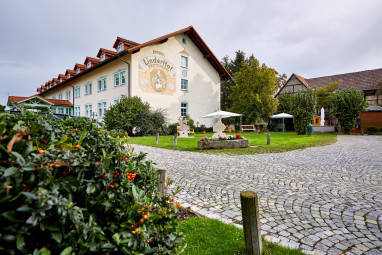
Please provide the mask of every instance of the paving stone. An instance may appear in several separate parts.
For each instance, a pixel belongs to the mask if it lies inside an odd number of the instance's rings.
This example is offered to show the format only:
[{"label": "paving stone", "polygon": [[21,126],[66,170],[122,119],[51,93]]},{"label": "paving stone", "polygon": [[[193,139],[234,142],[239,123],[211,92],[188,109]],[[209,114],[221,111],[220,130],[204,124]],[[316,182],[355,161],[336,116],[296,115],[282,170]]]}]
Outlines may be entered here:
[{"label": "paving stone", "polygon": [[239,221],[241,217],[240,204],[240,191],[249,190],[258,193],[261,214],[260,218],[262,231],[283,239],[283,243],[291,242],[300,243],[300,247],[307,251],[321,251],[328,254],[381,254],[382,244],[382,193],[380,189],[382,185],[382,160],[382,136],[338,136],[338,142],[328,146],[310,148],[282,153],[232,156],[228,155],[218,155],[163,149],[137,145],[133,145],[135,152],[148,152],[147,159],[153,161],[157,164],[168,169],[167,176],[175,182],[169,187],[169,193],[178,186],[184,189],[175,196],[176,200],[203,215],[217,218],[225,222]]}]

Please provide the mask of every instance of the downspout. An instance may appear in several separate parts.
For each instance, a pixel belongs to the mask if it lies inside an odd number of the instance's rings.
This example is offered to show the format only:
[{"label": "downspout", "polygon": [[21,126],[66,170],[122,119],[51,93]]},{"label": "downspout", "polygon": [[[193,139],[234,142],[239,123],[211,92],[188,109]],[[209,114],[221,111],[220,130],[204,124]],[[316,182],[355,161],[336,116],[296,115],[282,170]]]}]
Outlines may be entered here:
[{"label": "downspout", "polygon": [[131,95],[131,90],[130,75],[131,77],[130,72],[130,63],[129,63],[121,58],[120,57],[118,54],[118,59],[127,64],[128,66],[128,75],[127,79],[128,77],[127,81],[128,85],[127,83],[128,87],[128,96],[130,99]]},{"label": "downspout", "polygon": [[73,100],[72,98],[73,103],[71,104],[73,104],[72,109],[72,116],[74,116],[74,86],[71,85],[71,84],[67,84],[72,87],[72,94]]}]

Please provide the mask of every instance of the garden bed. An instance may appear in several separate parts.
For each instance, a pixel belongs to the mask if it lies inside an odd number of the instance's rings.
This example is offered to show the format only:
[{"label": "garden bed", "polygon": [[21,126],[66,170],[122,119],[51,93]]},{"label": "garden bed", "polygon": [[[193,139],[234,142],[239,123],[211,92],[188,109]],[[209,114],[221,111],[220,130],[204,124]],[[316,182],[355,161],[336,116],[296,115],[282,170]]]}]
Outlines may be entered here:
[{"label": "garden bed", "polygon": [[242,148],[248,148],[249,146],[249,140],[247,139],[237,139],[233,140],[211,140],[207,142],[205,141],[198,141],[197,145],[199,150],[218,149],[223,149]]}]

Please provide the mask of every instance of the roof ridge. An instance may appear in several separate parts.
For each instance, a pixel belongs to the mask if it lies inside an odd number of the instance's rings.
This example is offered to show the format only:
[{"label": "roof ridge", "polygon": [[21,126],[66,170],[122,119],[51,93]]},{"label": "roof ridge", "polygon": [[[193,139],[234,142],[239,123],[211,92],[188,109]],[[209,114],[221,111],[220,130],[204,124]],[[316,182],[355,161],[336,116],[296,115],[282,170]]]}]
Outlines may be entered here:
[{"label": "roof ridge", "polygon": [[378,68],[374,69],[371,69],[360,71],[351,72],[338,74],[330,75],[321,76],[312,78],[303,78],[308,80],[311,79],[315,79],[329,77],[341,75],[355,74],[364,72],[368,72],[372,71],[381,70],[382,72],[382,68]]}]

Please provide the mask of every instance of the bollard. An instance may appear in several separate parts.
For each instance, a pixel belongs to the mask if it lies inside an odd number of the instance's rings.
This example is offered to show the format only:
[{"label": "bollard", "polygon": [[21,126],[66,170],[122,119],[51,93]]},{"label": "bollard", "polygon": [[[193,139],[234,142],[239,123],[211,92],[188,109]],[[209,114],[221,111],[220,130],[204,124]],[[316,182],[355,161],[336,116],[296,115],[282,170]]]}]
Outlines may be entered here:
[{"label": "bollard", "polygon": [[267,136],[267,145],[270,145],[271,139],[271,137],[269,133]]},{"label": "bollard", "polygon": [[177,146],[177,132],[174,136],[174,140],[173,145],[174,147]]},{"label": "bollard", "polygon": [[158,145],[159,139],[159,133],[157,133],[156,136],[155,144]]},{"label": "bollard", "polygon": [[160,168],[162,169],[157,169],[157,171],[160,177],[160,182],[157,188],[158,194],[159,192],[161,196],[164,196],[166,192],[165,193],[166,179],[166,170],[167,172],[166,168]]},{"label": "bollard", "polygon": [[255,192],[249,191],[242,191],[240,194],[242,212],[243,226],[244,235],[246,252],[251,255],[262,255],[262,244],[260,228],[259,211],[258,197]]},{"label": "bollard", "polygon": [[361,134],[364,135],[364,128],[361,128]]}]

